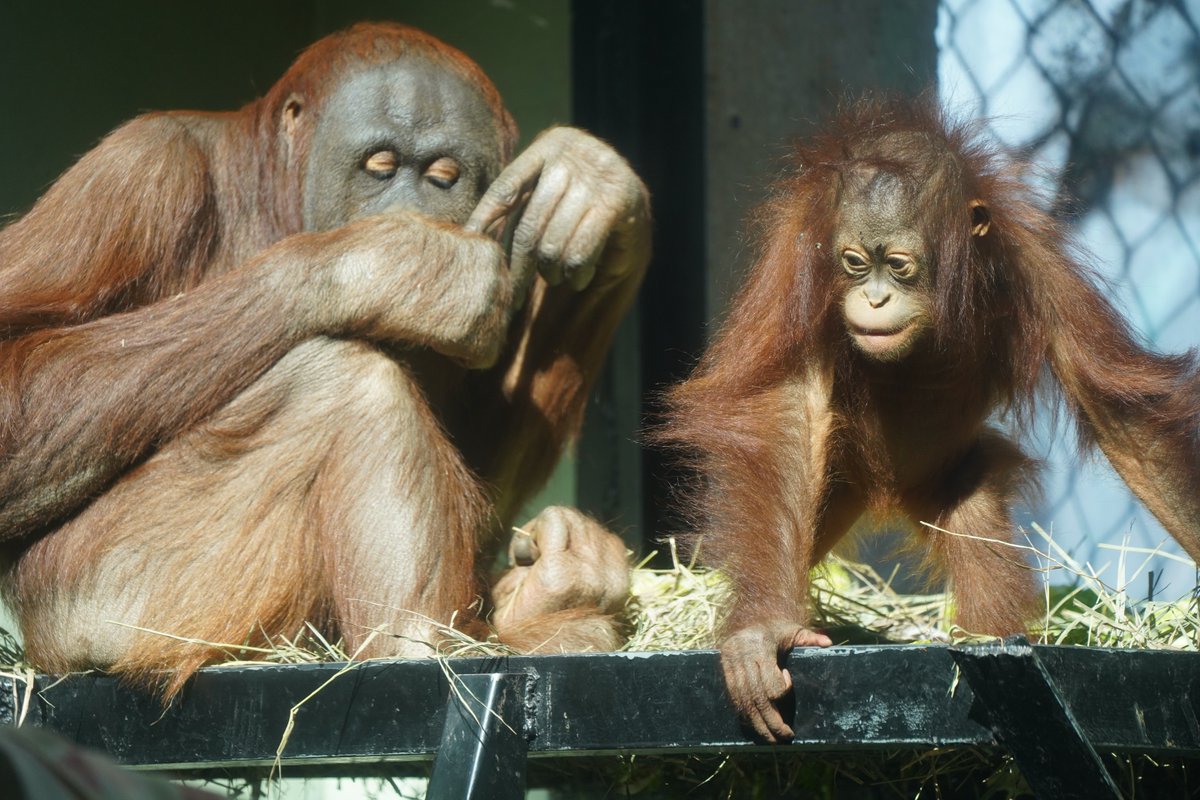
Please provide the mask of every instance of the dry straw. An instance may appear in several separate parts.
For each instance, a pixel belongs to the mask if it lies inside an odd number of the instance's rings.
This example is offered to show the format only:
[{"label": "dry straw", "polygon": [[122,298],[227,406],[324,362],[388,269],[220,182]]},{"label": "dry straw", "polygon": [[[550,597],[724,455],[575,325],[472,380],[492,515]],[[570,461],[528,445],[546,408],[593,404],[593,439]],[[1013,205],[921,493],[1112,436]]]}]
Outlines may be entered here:
[{"label": "dry straw", "polygon": [[[1009,545],[1026,553],[1032,569],[1044,574],[1043,616],[1032,624],[1031,637],[1043,643],[1196,651],[1200,632],[1200,603],[1195,587],[1176,597],[1148,598],[1154,577],[1148,570],[1154,556],[1192,563],[1160,548],[1137,548],[1124,544],[1103,547],[1114,555],[1113,561],[1100,567],[1074,559],[1040,525],[1023,534],[1027,543]],[[952,626],[953,602],[949,593],[911,594],[895,590],[896,572],[883,577],[873,567],[831,555],[814,572],[812,584],[814,623],[855,641],[946,643],[972,638],[971,633]],[[672,567],[656,570],[640,568],[635,571],[631,603],[632,634],[626,650],[655,650],[714,647],[720,611],[726,605],[730,588],[721,574],[681,562],[671,541]],[[944,535],[965,535],[933,528]]]}]

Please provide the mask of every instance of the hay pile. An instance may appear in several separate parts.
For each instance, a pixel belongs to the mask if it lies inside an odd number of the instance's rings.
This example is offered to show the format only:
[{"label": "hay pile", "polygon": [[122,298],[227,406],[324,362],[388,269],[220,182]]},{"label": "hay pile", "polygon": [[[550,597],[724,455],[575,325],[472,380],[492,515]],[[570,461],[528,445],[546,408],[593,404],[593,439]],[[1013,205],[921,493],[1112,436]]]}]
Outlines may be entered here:
[{"label": "hay pile", "polygon": [[[1024,536],[1029,543],[1009,546],[1024,551],[1034,570],[1044,573],[1044,615],[1033,623],[1030,639],[1038,643],[1197,651],[1200,647],[1200,582],[1180,597],[1146,599],[1147,567],[1154,556],[1184,561],[1194,570],[1195,565],[1181,557],[1125,544],[1101,547],[1114,554],[1114,562],[1098,567],[1075,560],[1037,524]],[[814,626],[827,630],[837,643],[948,643],[978,638],[952,625],[953,601],[948,593],[908,594],[894,589],[895,573],[885,578],[870,566],[831,554],[812,574],[811,596]],[[721,573],[681,561],[673,540],[666,543],[672,566],[664,569],[647,568],[651,555],[633,569],[631,595],[624,614],[629,637],[622,650],[634,652],[715,648],[721,613],[730,600],[730,584]],[[274,637],[266,647],[203,642],[229,654],[224,666],[355,661],[342,642],[329,642],[310,624],[292,637]],[[445,640],[429,648],[443,656],[506,655],[514,652],[495,641],[479,642],[448,628],[440,628]],[[0,628],[0,663],[29,670],[15,637]],[[145,631],[179,639],[169,632]]]},{"label": "hay pile", "polygon": [[[1045,574],[1044,615],[1034,623],[1030,639],[1042,643],[1196,651],[1200,645],[1200,585],[1175,598],[1145,599],[1148,565],[1154,556],[1180,559],[1160,552],[1121,545],[1108,548],[1115,560],[1098,568],[1075,560],[1040,526],[1034,525],[1027,537],[1031,544],[1012,546],[1028,552],[1035,569]],[[812,583],[813,624],[828,630],[836,642],[946,643],[972,639],[971,634],[952,625],[953,603],[948,593],[906,594],[894,590],[895,575],[884,578],[872,567],[831,555],[814,573]],[[731,589],[721,574],[680,562],[671,542],[672,567],[660,570],[638,568],[634,574],[630,613],[632,633],[626,650],[659,650],[714,647],[716,640],[715,630]]]}]

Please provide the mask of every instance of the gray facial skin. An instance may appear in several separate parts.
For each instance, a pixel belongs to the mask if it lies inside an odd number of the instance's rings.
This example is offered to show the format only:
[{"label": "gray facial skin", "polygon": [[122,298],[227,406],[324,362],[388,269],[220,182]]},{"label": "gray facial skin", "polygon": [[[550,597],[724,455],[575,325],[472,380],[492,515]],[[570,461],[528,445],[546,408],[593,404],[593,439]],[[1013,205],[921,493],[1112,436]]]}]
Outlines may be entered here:
[{"label": "gray facial skin", "polygon": [[345,78],[319,111],[309,156],[304,195],[304,223],[306,230],[327,230],[361,217],[389,210],[415,210],[459,225],[466,221],[484,190],[499,173],[502,166],[498,133],[489,104],[467,81],[419,56],[408,56],[391,63],[363,68]]},{"label": "gray facial skin", "polygon": [[843,310],[849,333],[856,347],[869,358],[880,361],[894,361],[904,358],[918,342],[930,324],[927,301],[930,285],[924,243],[917,229],[912,196],[895,177],[887,173],[877,172],[850,183],[844,192],[834,244],[841,266],[852,283],[844,299]]}]

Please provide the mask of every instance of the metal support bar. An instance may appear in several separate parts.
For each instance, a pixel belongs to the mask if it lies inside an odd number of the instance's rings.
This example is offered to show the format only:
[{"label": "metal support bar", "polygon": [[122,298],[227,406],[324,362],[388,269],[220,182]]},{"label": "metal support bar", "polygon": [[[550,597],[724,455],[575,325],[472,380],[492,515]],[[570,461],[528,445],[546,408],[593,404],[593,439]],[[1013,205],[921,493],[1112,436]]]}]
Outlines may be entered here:
[{"label": "metal support bar", "polygon": [[447,700],[445,724],[433,767],[427,794],[428,800],[517,800],[524,797],[526,785],[527,721],[526,674],[487,673],[454,676],[450,694]]},{"label": "metal support bar", "polygon": [[1120,793],[1035,651],[1022,637],[1015,637],[1002,643],[951,649],[951,654],[975,696],[971,717],[990,726],[996,739],[1012,753],[1021,772],[1037,797],[1046,799],[1119,800]]},{"label": "metal support bar", "polygon": [[[344,663],[212,668],[202,670],[164,710],[160,699],[105,675],[37,676],[32,691],[18,675],[0,676],[0,723],[45,727],[131,766],[194,776],[268,774],[283,743],[280,761],[290,775],[348,775],[356,770],[432,758],[441,743],[449,697],[464,675],[519,672],[530,676],[528,718],[537,735],[528,741],[529,757],[673,752],[731,752],[764,749],[740,721],[726,694],[717,652],[710,651],[470,658],[368,661],[347,669]],[[997,745],[993,728],[971,717],[974,683],[983,695],[1012,690],[1019,708],[1042,710],[1018,680],[995,682],[959,680],[950,649],[938,646],[890,645],[797,649],[787,659],[794,687],[794,741],[777,749],[835,750],[988,747]],[[1089,743],[1101,753],[1145,753],[1160,758],[1200,758],[1200,653],[1036,645],[1032,650]]]}]

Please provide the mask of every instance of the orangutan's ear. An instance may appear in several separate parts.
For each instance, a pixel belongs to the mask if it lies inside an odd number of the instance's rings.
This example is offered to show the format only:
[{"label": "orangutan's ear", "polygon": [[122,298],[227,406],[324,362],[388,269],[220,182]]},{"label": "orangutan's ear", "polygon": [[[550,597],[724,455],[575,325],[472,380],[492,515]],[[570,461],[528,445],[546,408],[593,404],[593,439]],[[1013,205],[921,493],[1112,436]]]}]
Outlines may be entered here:
[{"label": "orangutan's ear", "polygon": [[283,139],[283,144],[289,163],[293,159],[297,151],[297,139],[304,106],[304,101],[300,95],[293,93],[287,99],[282,110],[280,122],[280,129]]},{"label": "orangutan's ear", "polygon": [[975,198],[968,203],[971,225],[970,231],[972,236],[983,237],[988,233],[991,223],[991,217],[989,209],[983,201]]}]

